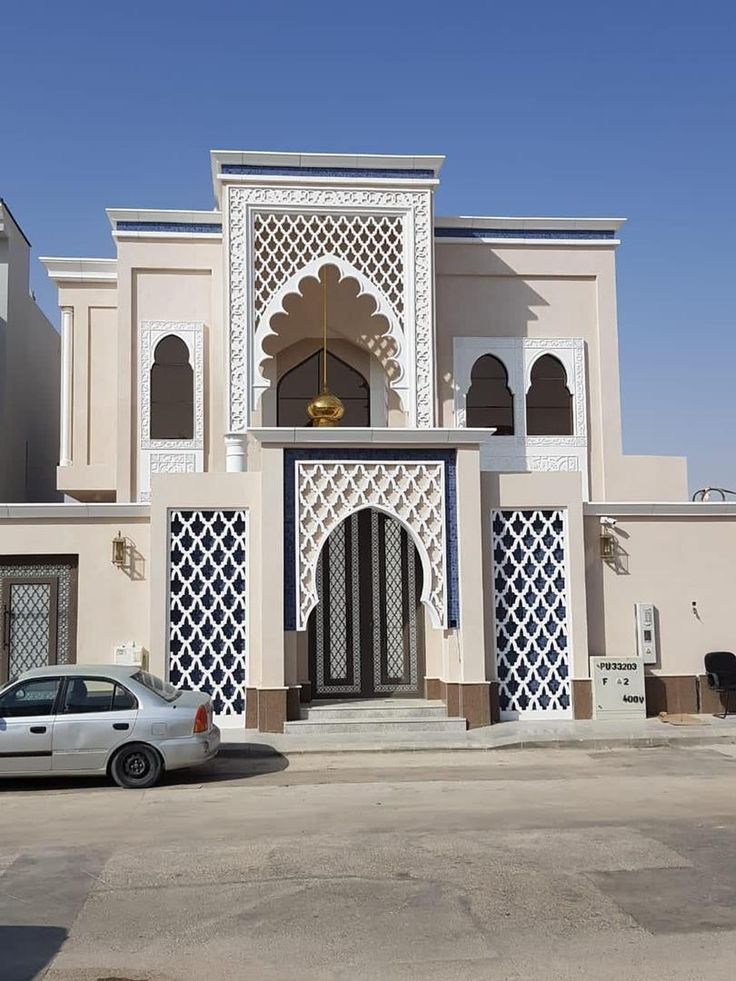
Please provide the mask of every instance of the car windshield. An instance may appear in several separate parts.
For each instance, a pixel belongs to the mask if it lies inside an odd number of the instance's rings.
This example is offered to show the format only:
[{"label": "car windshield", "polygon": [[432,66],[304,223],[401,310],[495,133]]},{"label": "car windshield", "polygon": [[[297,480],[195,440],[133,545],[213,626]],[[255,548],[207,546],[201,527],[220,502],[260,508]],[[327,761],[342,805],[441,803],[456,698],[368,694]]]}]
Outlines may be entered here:
[{"label": "car windshield", "polygon": [[173,702],[180,696],[181,692],[169,683],[150,673],[145,671],[139,671],[131,676],[132,680],[136,681],[163,699],[168,702]]}]

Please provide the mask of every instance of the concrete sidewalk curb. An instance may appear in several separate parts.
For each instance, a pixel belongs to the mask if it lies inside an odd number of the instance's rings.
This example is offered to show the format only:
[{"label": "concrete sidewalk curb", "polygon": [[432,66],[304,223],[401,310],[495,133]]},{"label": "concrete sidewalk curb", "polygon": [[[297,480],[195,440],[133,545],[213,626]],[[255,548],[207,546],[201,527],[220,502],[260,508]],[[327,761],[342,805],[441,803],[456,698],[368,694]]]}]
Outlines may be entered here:
[{"label": "concrete sidewalk curb", "polygon": [[233,742],[223,741],[220,751],[220,757],[242,757],[261,758],[313,754],[336,754],[454,752],[538,749],[547,748],[556,749],[603,750],[609,749],[736,745],[736,734],[730,732],[721,734],[684,734],[640,735],[620,737],[536,738],[529,739],[508,737],[492,742],[447,742],[431,741],[403,744],[399,741],[373,742],[367,741],[362,745],[352,745],[338,742],[291,745],[286,744],[283,736],[274,740],[275,746],[265,742]]}]

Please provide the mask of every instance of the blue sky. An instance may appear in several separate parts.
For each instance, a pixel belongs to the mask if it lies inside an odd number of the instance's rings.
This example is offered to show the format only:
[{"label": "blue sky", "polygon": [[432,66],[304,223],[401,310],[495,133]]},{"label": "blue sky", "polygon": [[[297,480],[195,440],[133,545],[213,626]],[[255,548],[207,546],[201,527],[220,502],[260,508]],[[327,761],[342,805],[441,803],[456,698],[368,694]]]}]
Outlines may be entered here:
[{"label": "blue sky", "polygon": [[[105,207],[212,208],[208,155],[209,148],[447,154],[436,210],[441,214],[628,216],[618,257],[624,445],[627,452],[687,454],[692,489],[708,484],[736,487],[735,319],[731,282],[736,272],[736,12],[730,2],[539,2],[463,2],[279,3],[220,2],[208,5],[154,0],[119,3],[4,1],[0,14],[4,87],[0,132],[0,188],[33,244],[34,255],[113,255]],[[31,282],[45,311],[58,323],[54,291],[36,262]]]}]

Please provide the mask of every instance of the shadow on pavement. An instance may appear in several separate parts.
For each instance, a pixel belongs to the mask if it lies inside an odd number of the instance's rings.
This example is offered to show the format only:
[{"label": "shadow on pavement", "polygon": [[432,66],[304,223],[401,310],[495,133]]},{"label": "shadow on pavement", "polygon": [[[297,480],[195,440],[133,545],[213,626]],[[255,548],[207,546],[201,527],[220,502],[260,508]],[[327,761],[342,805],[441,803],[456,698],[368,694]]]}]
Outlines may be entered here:
[{"label": "shadow on pavement", "polygon": [[[254,751],[248,751],[247,746],[239,747],[236,753],[226,751],[203,766],[173,771],[165,773],[159,786],[170,787],[238,780],[283,771],[289,766],[289,759],[271,747],[259,744]],[[98,776],[40,776],[0,778],[0,793],[17,792],[71,791],[86,789],[118,789],[110,777]],[[6,980],[0,969],[0,981]]]},{"label": "shadow on pavement", "polygon": [[59,951],[67,936],[67,930],[60,927],[21,925],[0,926],[0,977],[5,981],[32,981],[49,965]]}]

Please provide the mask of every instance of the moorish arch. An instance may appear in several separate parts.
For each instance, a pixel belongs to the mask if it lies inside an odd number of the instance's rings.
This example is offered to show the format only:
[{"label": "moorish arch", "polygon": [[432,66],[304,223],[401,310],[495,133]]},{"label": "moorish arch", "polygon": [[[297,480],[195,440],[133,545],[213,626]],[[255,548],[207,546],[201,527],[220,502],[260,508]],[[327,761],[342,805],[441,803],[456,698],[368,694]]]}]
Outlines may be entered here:
[{"label": "moorish arch", "polygon": [[[319,557],[330,534],[352,514],[370,508],[396,519],[413,541],[421,560],[423,581],[420,600],[427,606],[433,627],[445,628],[457,626],[457,609],[454,490],[449,501],[447,489],[454,486],[454,453],[443,451],[393,459],[389,453],[371,459],[369,450],[361,457],[341,458],[340,451],[320,453],[317,459],[306,450],[291,460],[293,478],[288,466],[285,486],[294,496],[286,499],[286,526],[293,529],[293,552],[287,549],[287,590],[294,589],[291,597],[287,594],[287,629],[305,630],[312,611],[318,603],[317,570]],[[290,559],[293,563],[293,581],[288,566]]]},{"label": "moorish arch", "polygon": [[385,371],[389,387],[397,393],[402,409],[407,412],[408,394],[407,346],[399,318],[393,305],[381,290],[348,261],[337,256],[326,254],[314,259],[294,272],[274,293],[257,322],[253,345],[254,377],[252,391],[252,408],[256,410],[264,392],[273,384],[264,367],[273,355],[269,339],[276,337],[280,332],[274,325],[274,321],[292,316],[286,305],[289,296],[304,297],[304,285],[309,279],[318,284],[331,267],[336,268],[338,285],[351,280],[356,286],[356,299],[369,296],[376,306],[370,314],[370,320],[376,319],[375,330],[350,339],[377,359]]}]

